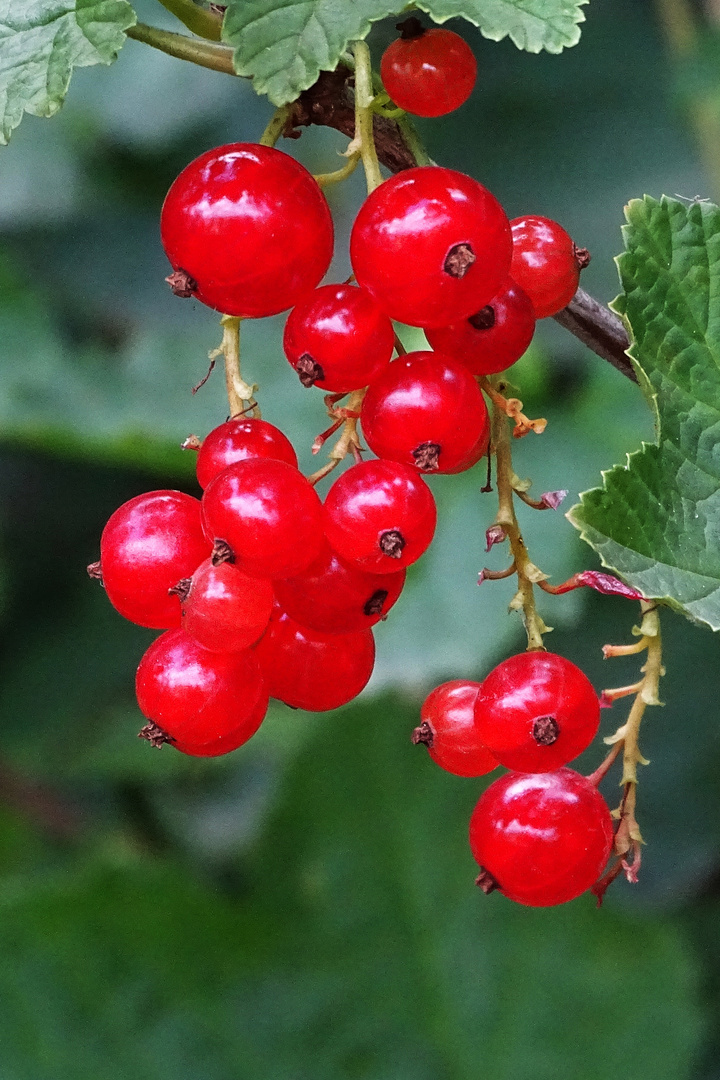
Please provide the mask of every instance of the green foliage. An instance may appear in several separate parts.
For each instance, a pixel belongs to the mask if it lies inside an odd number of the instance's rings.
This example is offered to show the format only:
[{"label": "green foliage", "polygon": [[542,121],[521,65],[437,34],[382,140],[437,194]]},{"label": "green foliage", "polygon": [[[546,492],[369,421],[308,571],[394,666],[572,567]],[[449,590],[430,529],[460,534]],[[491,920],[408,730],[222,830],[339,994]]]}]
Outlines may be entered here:
[{"label": "green foliage", "polygon": [[551,53],[559,53],[565,48],[576,44],[580,37],[580,23],[585,20],[581,7],[590,0],[490,0],[420,0],[417,6],[429,13],[437,23],[453,17],[462,17],[479,27],[484,37],[497,42],[508,36],[518,48],[533,53],[545,50]]},{"label": "green foliage", "polygon": [[114,61],[125,39],[124,31],[137,21],[132,8],[125,0],[74,0],[60,4],[53,0],[5,0],[0,5],[0,143],[6,143],[26,112],[39,116],[51,116],[60,108],[67,92],[73,68]]},{"label": "green foliage", "polygon": [[624,292],[615,307],[626,318],[634,338],[631,352],[645,391],[658,413],[659,441],[631,455],[626,466],[616,466],[605,474],[603,487],[586,492],[568,516],[606,564],[649,597],[666,600],[686,615],[715,629],[720,629],[720,265],[720,209],[702,202],[687,206],[676,200],[647,198],[629,203],[624,234],[627,251],[617,260]]}]

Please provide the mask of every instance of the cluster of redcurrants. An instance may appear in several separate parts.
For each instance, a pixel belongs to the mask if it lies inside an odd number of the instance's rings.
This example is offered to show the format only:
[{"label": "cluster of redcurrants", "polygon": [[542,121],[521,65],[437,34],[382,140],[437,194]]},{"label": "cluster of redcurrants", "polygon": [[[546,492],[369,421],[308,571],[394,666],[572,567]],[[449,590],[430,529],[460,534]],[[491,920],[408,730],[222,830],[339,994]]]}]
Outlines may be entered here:
[{"label": "cluster of redcurrants", "polygon": [[486,892],[497,889],[514,901],[531,906],[553,906],[573,899],[595,885],[607,862],[613,841],[613,826],[609,809],[592,780],[564,767],[590,745],[599,727],[599,699],[584,673],[568,660],[556,654],[535,651],[514,655],[494,668],[482,683],[455,680],[438,686],[429,694],[421,709],[421,725],[413,732],[413,742],[425,744],[435,762],[449,772],[466,778],[485,775],[501,764],[512,771],[491,784],[480,798],[470,820],[470,846],[481,871],[476,883]]}]

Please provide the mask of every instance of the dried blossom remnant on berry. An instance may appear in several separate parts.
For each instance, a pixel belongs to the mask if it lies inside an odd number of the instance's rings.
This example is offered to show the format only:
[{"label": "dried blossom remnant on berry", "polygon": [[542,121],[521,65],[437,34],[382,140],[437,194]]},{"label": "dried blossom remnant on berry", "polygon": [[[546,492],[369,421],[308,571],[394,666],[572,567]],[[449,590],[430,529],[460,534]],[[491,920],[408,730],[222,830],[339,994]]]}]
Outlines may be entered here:
[{"label": "dried blossom remnant on berry", "polygon": [[178,596],[182,604],[188,597],[192,583],[192,578],[183,578],[174,586],[168,589],[168,594]]},{"label": "dried blossom remnant on berry", "polygon": [[179,297],[184,298],[191,298],[198,289],[198,283],[191,275],[181,268],[180,268],[164,279],[171,287],[174,294]]},{"label": "dried blossom remnant on berry", "polygon": [[88,575],[91,579],[99,581],[101,585],[104,585],[101,563],[102,562],[98,561],[90,564],[86,568]]},{"label": "dried blossom remnant on berry", "polygon": [[411,40],[422,36],[426,31],[421,22],[416,16],[411,16],[401,22],[395,24],[395,28],[400,32],[400,40]]},{"label": "dried blossom remnant on berry", "polygon": [[533,738],[538,745],[545,746],[551,746],[556,742],[560,734],[560,727],[556,719],[550,715],[536,718],[533,724],[532,733]]},{"label": "dried blossom remnant on berry", "polygon": [[485,869],[481,867],[480,873],[475,880],[475,884],[487,895],[499,888],[499,885],[495,878]]},{"label": "dried blossom remnant on berry", "polygon": [[580,248],[575,244],[573,242],[573,254],[579,269],[582,270],[588,266],[591,260],[591,254],[587,248]]},{"label": "dried blossom remnant on berry", "polygon": [[367,616],[373,616],[381,614],[383,610],[383,606],[389,594],[388,590],[380,588],[375,591],[368,599],[363,606],[363,613]]},{"label": "dried blossom remnant on berry", "polygon": [[406,545],[406,541],[400,530],[387,530],[381,534],[379,541],[379,545],[381,552],[389,557],[397,559],[402,558],[402,553]]},{"label": "dried blossom remnant on berry", "polygon": [[443,266],[444,271],[453,278],[462,279],[467,272],[476,260],[476,256],[470,244],[464,242],[455,245],[451,248],[446,257]]},{"label": "dried blossom remnant on berry", "polygon": [[439,457],[441,452],[441,448],[440,444],[428,441],[420,444],[412,451],[412,456],[416,464],[420,470],[425,472],[436,471],[439,469]]},{"label": "dried blossom remnant on berry", "polygon": [[471,316],[467,320],[473,328],[479,331],[490,329],[495,325],[495,310],[491,305],[487,305]]},{"label": "dried blossom remnant on berry", "polygon": [[235,563],[236,559],[234,552],[228,543],[224,539],[216,538],[214,542],[211,558],[211,562],[213,566],[218,566],[226,562],[231,563]]},{"label": "dried blossom remnant on berry", "polygon": [[325,374],[323,368],[314,360],[310,354],[304,353],[299,358],[295,365],[295,369],[301,383],[305,387],[311,387],[317,382],[325,379]]},{"label": "dried blossom remnant on berry", "polygon": [[419,726],[414,729],[411,736],[411,740],[414,745],[422,744],[431,749],[434,743],[434,733],[432,728],[427,721],[423,721]]},{"label": "dried blossom remnant on berry", "polygon": [[138,738],[146,739],[154,747],[158,748],[167,743],[173,744],[176,740],[164,731],[157,725],[150,720],[141,730],[138,734]]}]

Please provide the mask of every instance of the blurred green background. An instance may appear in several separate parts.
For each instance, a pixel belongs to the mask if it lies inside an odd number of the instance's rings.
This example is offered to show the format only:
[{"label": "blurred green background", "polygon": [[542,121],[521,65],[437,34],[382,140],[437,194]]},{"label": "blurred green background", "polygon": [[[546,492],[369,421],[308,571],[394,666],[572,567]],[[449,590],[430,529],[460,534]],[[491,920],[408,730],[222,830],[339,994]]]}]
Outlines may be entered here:
[{"label": "blurred green background", "polygon": [[[196,154],[223,141],[257,138],[271,112],[247,84],[172,60],[130,41],[112,68],[76,71],[66,106],[51,122],[27,116],[0,158],[0,617],[3,623],[0,756],[0,1077],[4,1080],[506,1080],[720,1078],[720,737],[717,702],[718,642],[678,617],[666,616],[666,707],[647,715],[639,815],[647,845],[639,885],[615,884],[599,913],[589,896],[556,910],[528,910],[476,890],[465,828],[482,784],[445,775],[408,741],[423,694],[444,678],[477,677],[522,643],[518,619],[506,616],[509,583],[474,584],[484,563],[499,569],[503,553],[484,555],[484,532],[495,511],[478,473],[432,480],[441,513],[437,538],[387,622],[379,627],[377,675],[358,702],[334,714],[311,716],[276,706],[251,745],[225,759],[198,762],[135,740],[141,721],[133,696],[134,667],[153,634],[123,622],[85,575],[106,518],[123,500],[150,488],[172,486],[197,494],[191,457],[178,446],[191,431],[202,436],[227,413],[221,374],[192,396],[219,335],[216,314],[169,294],[157,223],[162,197],[179,169]],[[478,52],[480,75],[472,101],[446,120],[419,123],[433,158],[476,175],[498,195],[511,215],[532,211],[557,217],[594,256],[582,284],[604,301],[614,297],[623,203],[643,193],[720,196],[720,29],[717,11],[674,0],[591,0],[580,45],[558,56],[530,56],[457,25]],[[518,443],[516,469],[540,491],[569,488],[568,504],[653,431],[640,391],[551,322],[512,375],[530,414],[549,417],[547,433]],[[600,660],[603,643],[627,640],[637,611],[628,602],[577,594],[541,598],[553,648],[581,664],[598,687],[634,680],[637,663]],[[289,433],[309,471],[311,438],[325,426],[321,393],[301,389],[281,352],[281,318],[243,327],[244,375],[260,383],[263,415]],[[560,513],[526,511],[522,519],[531,553],[556,582],[596,561]],[[310,130],[286,148],[317,172],[335,168],[346,141],[330,131]],[[359,174],[330,195],[339,230],[334,278],[347,276],[346,234],[363,192]],[[158,3],[136,3],[140,19],[174,28]],[[376,59],[395,32],[390,19],[370,37]],[[612,732],[625,714],[621,702],[603,715],[603,735]],[[697,19],[697,42],[681,32],[688,12]],[[601,759],[599,745],[585,755],[588,769]]]}]

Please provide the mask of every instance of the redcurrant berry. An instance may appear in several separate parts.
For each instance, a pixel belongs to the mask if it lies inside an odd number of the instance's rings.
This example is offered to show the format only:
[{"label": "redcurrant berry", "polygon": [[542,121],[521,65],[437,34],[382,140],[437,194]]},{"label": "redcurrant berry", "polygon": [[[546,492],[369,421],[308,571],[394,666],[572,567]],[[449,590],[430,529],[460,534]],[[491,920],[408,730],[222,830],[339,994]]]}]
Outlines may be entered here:
[{"label": "redcurrant berry", "polygon": [[552,316],[568,305],[578,289],[580,270],[589,262],[589,255],[586,249],[578,249],[569,235],[558,223],[544,217],[529,215],[511,221],[513,244],[512,259],[509,274],[531,299],[536,319]]},{"label": "redcurrant berry", "polygon": [[433,349],[452,356],[461,363],[474,375],[487,375],[504,371],[523,355],[532,340],[536,321],[533,306],[527,295],[509,278],[504,287],[490,303],[468,318],[446,327],[426,329],[426,337]]},{"label": "redcurrant berry", "polygon": [[374,666],[375,648],[372,631],[368,629],[348,634],[325,634],[301,625],[277,608],[268,628],[255,650],[271,696],[293,707],[317,712],[335,709],[356,697],[368,682]]},{"label": "redcurrant berry", "polygon": [[402,462],[425,472],[437,471],[441,473],[457,471],[479,447],[478,459],[486,449],[489,438],[489,419],[483,396],[474,379],[461,363],[437,352],[412,352],[397,358],[369,387],[362,406],[361,423],[368,445],[378,457]]},{"label": "redcurrant berry", "polygon": [[203,515],[207,535],[216,541],[215,562],[224,557],[237,562],[238,567],[250,576],[270,578],[291,576],[305,569],[319,554],[323,542],[322,507],[316,492],[300,472],[285,462],[267,458],[253,458],[231,464],[209,484],[202,499]]},{"label": "redcurrant berry", "polygon": [[479,738],[505,767],[519,771],[542,772],[554,770],[571,761],[590,745],[599,728],[599,700],[589,680],[579,668],[563,656],[533,650],[512,656],[493,669],[481,684],[475,707],[475,721]]},{"label": "redcurrant berry", "polygon": [[247,143],[233,143],[206,152],[189,164],[172,183],[161,212],[161,241],[175,272],[169,279],[178,295],[194,296],[209,306],[232,316],[266,317],[289,308],[315,287],[328,269],[333,249],[333,225],[327,202],[311,174],[296,160],[273,148]]},{"label": "redcurrant berry", "polygon": [[424,29],[418,18],[412,17],[397,25],[402,35],[387,47],[381,59],[380,72],[385,89],[397,106],[415,115],[426,117],[437,117],[454,111],[468,99],[474,87],[477,73],[477,64],[471,48],[458,34],[443,28]]},{"label": "redcurrant berry", "polygon": [[394,330],[389,319],[366,293],[353,285],[326,285],[316,290],[297,305],[288,316],[284,334],[284,352],[305,387],[315,385],[330,392],[345,393],[365,386],[385,369],[390,360],[394,345]]},{"label": "redcurrant berry", "polygon": [[499,763],[479,740],[474,722],[474,708],[480,684],[475,682],[453,680],[442,684],[432,690],[423,703],[420,715],[421,723],[412,736],[413,743],[426,745],[433,760],[445,770],[458,776],[473,777],[484,775],[496,768]]},{"label": "redcurrant berry", "polygon": [[[259,701],[254,711],[242,725],[229,735],[221,736],[209,742],[175,741],[172,744],[176,749],[189,756],[202,757],[217,757],[233,751],[248,741],[260,726],[267,712],[267,701],[264,695]],[[162,735],[158,738],[155,731],[155,738],[156,744],[162,740]]]},{"label": "redcurrant berry", "polygon": [[564,767],[556,772],[538,774],[510,773],[493,782],[479,800],[470,820],[470,844],[474,858],[482,868],[478,883],[486,893],[496,888],[510,899],[529,906],[550,906],[564,903],[579,896],[595,883],[607,862],[613,840],[613,824],[607,805],[595,787],[584,776]]},{"label": "redcurrant berry", "polygon": [[358,282],[393,319],[415,326],[444,326],[471,315],[492,300],[509,274],[512,249],[510,225],[500,204],[489,191],[473,179],[455,170],[428,166],[408,169],[388,179],[369,195],[360,210],[353,227],[350,245],[351,261]]},{"label": "redcurrant berry", "polygon": [[264,420],[252,418],[229,419],[208,434],[199,449],[196,468],[198,482],[203,489],[221,472],[229,465],[248,458],[265,457],[284,461],[297,468],[298,463],[296,454],[289,440],[278,428]]},{"label": "redcurrant berry", "polygon": [[404,569],[390,574],[371,574],[347,564],[326,544],[318,558],[299,576],[274,581],[276,596],[282,607],[293,619],[302,625],[324,633],[345,634],[369,628],[385,617],[397,600],[402,590],[406,575]]},{"label": "redcurrant berry", "polygon": [[100,544],[101,554],[99,572],[110,601],[119,613],[131,621],[150,628],[164,629],[180,625],[180,604],[177,596],[168,593],[180,578],[189,577],[201,562],[208,557],[211,547],[202,530],[199,500],[181,492],[170,490],[160,490],[139,495],[122,505],[109,519],[103,531]]},{"label": "redcurrant berry", "polygon": [[228,561],[213,566],[212,559],[206,559],[190,578],[181,580],[174,588],[181,600],[182,628],[203,647],[215,652],[236,652],[247,648],[258,640],[266,628],[270,618],[274,599],[272,585],[268,579],[249,577]]},{"label": "redcurrant berry", "polygon": [[366,571],[385,575],[395,572],[417,560],[431,543],[436,523],[436,508],[432,493],[416,471],[401,463],[383,460],[373,460],[354,465],[338,478],[328,491],[325,503],[326,535],[331,545],[342,558]]},{"label": "redcurrant berry", "polygon": [[248,739],[257,728],[258,711],[267,709],[267,692],[256,657],[251,650],[235,653],[217,653],[206,650],[180,628],[163,633],[150,647],[141,660],[136,677],[136,692],[140,710],[168,739],[184,746],[208,744],[218,739],[234,736],[243,728]]}]

